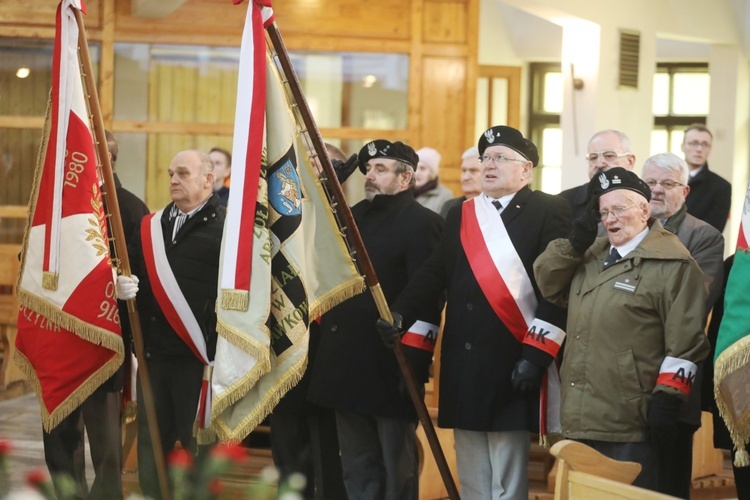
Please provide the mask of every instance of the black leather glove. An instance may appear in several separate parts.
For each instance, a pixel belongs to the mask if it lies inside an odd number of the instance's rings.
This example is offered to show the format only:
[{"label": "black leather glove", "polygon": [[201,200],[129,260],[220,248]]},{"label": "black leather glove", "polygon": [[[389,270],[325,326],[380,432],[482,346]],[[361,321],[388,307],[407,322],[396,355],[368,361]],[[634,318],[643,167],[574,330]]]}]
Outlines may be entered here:
[{"label": "black leather glove", "polygon": [[653,396],[647,417],[646,426],[646,436],[648,441],[656,448],[660,448],[673,446],[677,431],[676,425],[678,421],[679,411],[683,403],[677,396],[671,395],[664,392],[658,392]]},{"label": "black leather glove", "polygon": [[354,153],[346,162],[336,159],[331,160],[332,164],[338,180],[340,184],[343,184],[354,171],[358,166],[358,156]]},{"label": "black leather glove", "polygon": [[521,394],[527,395],[539,390],[543,377],[544,369],[532,363],[524,358],[520,358],[517,362],[512,373],[511,380],[513,390]]},{"label": "black leather glove", "polygon": [[398,312],[391,312],[393,319],[393,323],[390,323],[381,318],[377,319],[376,327],[383,343],[387,348],[392,349],[394,348],[396,343],[400,338],[402,330],[403,318]]},{"label": "black leather glove", "polygon": [[589,200],[583,213],[574,220],[571,234],[568,238],[572,246],[575,251],[582,254],[592,245],[596,238],[598,233],[598,196]]}]

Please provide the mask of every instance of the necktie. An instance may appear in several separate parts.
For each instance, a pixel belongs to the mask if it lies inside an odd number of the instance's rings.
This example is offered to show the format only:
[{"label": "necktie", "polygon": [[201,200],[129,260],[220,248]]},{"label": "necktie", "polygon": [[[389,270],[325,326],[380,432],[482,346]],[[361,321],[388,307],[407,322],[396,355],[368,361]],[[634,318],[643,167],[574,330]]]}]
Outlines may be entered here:
[{"label": "necktie", "polygon": [[491,202],[494,207],[499,211],[502,209],[502,205],[500,201],[499,200],[495,200]]},{"label": "necktie", "polygon": [[184,213],[178,210],[176,215],[172,219],[173,228],[172,233],[172,241],[174,242],[177,234],[187,218],[187,214]]},{"label": "necktie", "polygon": [[621,259],[621,256],[615,247],[613,247],[610,252],[604,264],[604,269],[606,269],[616,262]]}]

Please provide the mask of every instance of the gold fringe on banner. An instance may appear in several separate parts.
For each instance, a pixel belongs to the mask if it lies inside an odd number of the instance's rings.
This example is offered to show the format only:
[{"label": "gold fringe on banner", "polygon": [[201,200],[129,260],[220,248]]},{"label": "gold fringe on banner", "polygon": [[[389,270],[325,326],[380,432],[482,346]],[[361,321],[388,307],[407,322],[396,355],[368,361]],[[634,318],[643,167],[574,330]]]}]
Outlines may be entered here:
[{"label": "gold fringe on banner", "polygon": [[121,420],[122,424],[127,424],[131,423],[135,421],[137,416],[137,403],[134,401],[128,401],[125,405],[122,410]]},{"label": "gold fringe on banner", "polygon": [[221,289],[221,309],[226,310],[231,310],[243,312],[247,311],[249,308],[249,292],[244,290],[234,289]]},{"label": "gold fringe on banner", "polygon": [[727,378],[744,368],[750,370],[750,335],[735,342],[720,354],[715,363],[714,386],[714,395],[720,415],[726,424],[733,442],[736,451],[734,463],[736,467],[745,467],[750,466],[750,457],[746,452],[745,447],[750,439],[750,410],[743,411],[739,416],[731,405],[731,397],[724,392],[730,390],[726,386]]}]

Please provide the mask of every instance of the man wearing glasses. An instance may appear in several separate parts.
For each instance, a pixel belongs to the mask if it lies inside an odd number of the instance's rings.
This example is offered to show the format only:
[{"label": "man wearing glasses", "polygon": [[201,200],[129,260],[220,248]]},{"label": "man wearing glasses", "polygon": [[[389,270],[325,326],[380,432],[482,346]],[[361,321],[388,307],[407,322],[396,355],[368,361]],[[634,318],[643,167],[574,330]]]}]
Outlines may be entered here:
[{"label": "man wearing glasses", "polygon": [[[570,212],[564,199],[529,189],[533,168],[539,161],[537,147],[516,129],[505,126],[496,126],[484,132],[477,143],[481,161],[481,194],[451,209],[447,216],[444,236],[434,253],[410,279],[409,283],[392,307],[403,315],[403,325],[411,324],[420,305],[436,301],[447,290],[447,304],[441,352],[438,426],[454,430],[458,474],[463,498],[515,499],[528,497],[528,459],[530,451],[530,433],[559,434],[559,379],[554,360],[564,339],[564,310],[544,300],[537,289],[532,272],[533,262],[552,240],[567,235],[570,230]],[[384,340],[400,335],[401,329],[380,319],[377,326]],[[545,418],[540,422],[540,391],[555,421]],[[407,343],[411,335],[407,332],[400,338]]]},{"label": "man wearing glasses", "polygon": [[724,230],[729,214],[731,203],[731,184],[715,173],[709,170],[707,160],[712,148],[712,134],[705,125],[697,123],[689,126],[686,130],[681,148],[685,156],[685,160],[690,168],[689,179],[690,192],[686,199],[688,213],[708,223],[721,232]]},{"label": "man wearing glasses", "polygon": [[[722,289],[724,239],[719,231],[707,223],[688,214],[685,201],[691,188],[687,185],[689,168],[682,159],[671,153],[661,153],[646,159],[642,169],[642,179],[650,187],[652,195],[650,203],[652,217],[659,219],[666,229],[675,234],[696,261],[703,273],[706,296],[704,324]],[[664,449],[659,458],[659,492],[687,499],[690,493],[692,465],[692,437],[701,424],[701,404],[700,391],[691,391],[687,404],[681,409],[679,419],[674,429],[675,433],[675,445]],[[704,369],[700,366],[694,385],[700,387]],[[714,401],[711,395],[709,403]]]},{"label": "man wearing glasses", "polygon": [[[659,451],[673,446],[680,408],[691,393],[698,363],[706,357],[709,347],[703,328],[704,301],[702,273],[676,236],[664,229],[659,221],[651,217],[651,189],[633,173],[622,168],[613,168],[594,176],[589,185],[591,213],[588,230],[583,238],[576,223],[571,237],[554,240],[534,263],[534,272],[539,288],[546,299],[559,306],[568,307],[567,339],[561,372],[562,402],[560,410],[564,437],[581,441],[613,459],[639,462],[643,468],[633,484],[653,490],[659,487]],[[596,226],[599,220],[603,223],[607,237],[596,238]]]},{"label": "man wearing glasses", "polygon": [[[637,157],[631,152],[630,140],[627,135],[617,130],[608,129],[596,133],[589,142],[587,158],[589,180],[597,174],[608,170],[613,167],[621,167],[632,172]],[[559,195],[569,202],[575,220],[585,211],[588,198],[588,183],[562,191]]]}]

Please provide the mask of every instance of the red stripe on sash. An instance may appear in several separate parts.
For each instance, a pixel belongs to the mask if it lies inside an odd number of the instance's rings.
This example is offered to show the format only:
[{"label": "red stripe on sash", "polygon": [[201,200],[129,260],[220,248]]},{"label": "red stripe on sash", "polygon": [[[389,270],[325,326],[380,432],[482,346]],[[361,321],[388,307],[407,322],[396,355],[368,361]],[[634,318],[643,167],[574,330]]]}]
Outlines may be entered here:
[{"label": "red stripe on sash", "polygon": [[496,267],[488,250],[477,219],[473,199],[463,203],[460,233],[462,245],[475,278],[492,308],[498,317],[520,343],[522,342],[528,327],[526,321],[517,304]]},{"label": "red stripe on sash", "polygon": [[191,350],[198,359],[205,364],[207,360],[204,360],[201,354],[195,345],[185,325],[174,307],[162,285],[158,275],[153,248],[153,243],[151,229],[151,221],[155,214],[149,214],[143,218],[141,225],[141,236],[144,259],[153,295],[159,305],[162,312],[170,325]]}]

